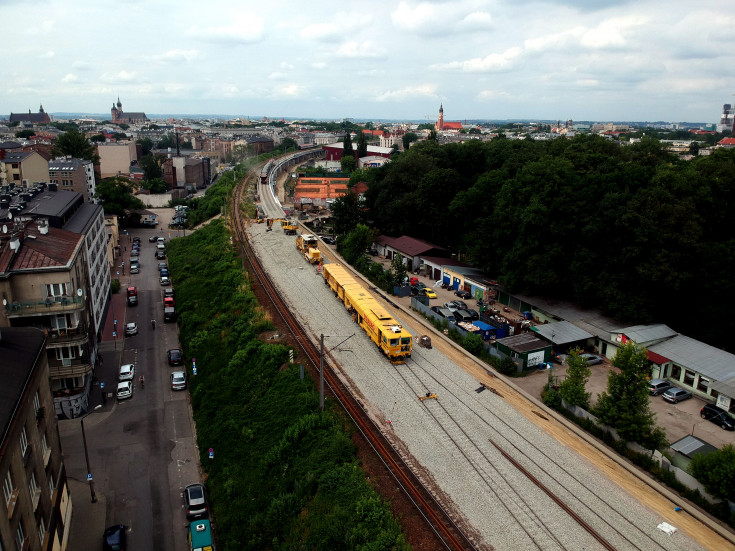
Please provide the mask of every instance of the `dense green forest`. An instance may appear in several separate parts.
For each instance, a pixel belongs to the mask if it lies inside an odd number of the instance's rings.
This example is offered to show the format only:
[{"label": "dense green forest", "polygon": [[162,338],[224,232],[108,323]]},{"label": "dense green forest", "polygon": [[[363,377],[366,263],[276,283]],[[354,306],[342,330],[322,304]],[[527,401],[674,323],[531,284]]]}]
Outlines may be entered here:
[{"label": "dense green forest", "polygon": [[[201,463],[205,472],[218,539],[218,548],[224,551],[316,549],[347,549],[381,551],[402,551],[410,549],[389,509],[369,484],[358,463],[347,422],[329,399],[323,412],[319,409],[319,396],[309,376],[301,380],[298,364],[288,364],[288,346],[261,338],[264,332],[275,329],[257,302],[247,275],[222,219],[215,220],[186,237],[172,239],[168,247],[168,259],[175,284],[181,341],[186,361]],[[196,358],[197,372],[194,376],[190,360]],[[213,448],[214,458],[209,460],[208,449]]]},{"label": "dense green forest", "polygon": [[719,347],[732,347],[733,319],[728,317],[735,304],[735,292],[732,275],[735,267],[735,226],[728,221],[735,201],[735,150],[721,150],[685,162],[667,152],[657,140],[645,137],[634,145],[621,145],[596,135],[580,135],[574,138],[545,141],[499,139],[442,145],[430,140],[418,143],[382,168],[354,173],[351,183],[366,181],[369,186],[363,206],[335,207],[335,224],[345,232],[362,222],[390,236],[410,235],[450,249],[463,260],[481,268],[511,291],[575,301],[583,306],[600,309],[624,323],[666,323],[679,332]]}]

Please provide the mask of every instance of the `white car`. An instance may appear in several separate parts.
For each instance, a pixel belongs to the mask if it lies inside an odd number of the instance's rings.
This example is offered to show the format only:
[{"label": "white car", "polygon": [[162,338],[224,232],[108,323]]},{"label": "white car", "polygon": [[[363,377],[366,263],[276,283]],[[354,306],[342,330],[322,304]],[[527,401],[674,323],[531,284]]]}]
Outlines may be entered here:
[{"label": "white car", "polygon": [[120,400],[131,398],[133,394],[133,385],[132,381],[119,382],[117,388],[117,399]]},{"label": "white car", "polygon": [[134,379],[135,369],[135,364],[125,364],[121,365],[119,373],[119,381],[131,381]]},{"label": "white car", "polygon": [[182,371],[176,371],[171,373],[171,386],[172,390],[186,390],[186,373]]},{"label": "white car", "polygon": [[131,322],[126,324],[125,330],[125,334],[128,336],[137,335],[138,331],[137,323],[133,322]]},{"label": "white car", "polygon": [[160,285],[162,286],[166,286],[170,285],[170,280],[168,276],[164,276],[160,277]]}]

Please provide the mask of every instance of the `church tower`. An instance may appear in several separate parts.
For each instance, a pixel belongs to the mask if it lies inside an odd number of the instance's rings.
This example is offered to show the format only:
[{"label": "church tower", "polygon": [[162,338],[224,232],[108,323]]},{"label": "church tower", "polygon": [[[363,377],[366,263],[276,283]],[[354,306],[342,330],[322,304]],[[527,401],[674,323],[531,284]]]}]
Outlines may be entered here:
[{"label": "church tower", "polygon": [[443,130],[444,128],[443,104],[440,104],[438,119],[434,129],[438,130]]}]

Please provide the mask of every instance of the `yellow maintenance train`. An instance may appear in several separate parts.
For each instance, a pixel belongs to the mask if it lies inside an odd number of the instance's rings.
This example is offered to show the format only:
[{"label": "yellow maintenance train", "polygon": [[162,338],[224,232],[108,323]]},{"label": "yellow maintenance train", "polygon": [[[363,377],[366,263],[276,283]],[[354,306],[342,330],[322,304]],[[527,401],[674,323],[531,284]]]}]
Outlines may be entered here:
[{"label": "yellow maintenance train", "polygon": [[402,364],[411,355],[412,347],[412,335],[401,326],[357,280],[342,266],[335,264],[328,264],[323,266],[322,271],[325,281],[352,315],[354,319],[393,364]]}]

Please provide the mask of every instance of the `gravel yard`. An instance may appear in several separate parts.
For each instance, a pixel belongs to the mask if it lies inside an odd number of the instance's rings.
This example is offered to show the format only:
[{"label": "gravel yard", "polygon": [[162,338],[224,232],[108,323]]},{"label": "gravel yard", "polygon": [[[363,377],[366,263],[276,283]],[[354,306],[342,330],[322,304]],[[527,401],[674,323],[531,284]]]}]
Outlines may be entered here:
[{"label": "gravel yard", "polygon": [[[362,399],[366,408],[425,481],[430,482],[440,500],[455,513],[455,520],[470,526],[481,549],[602,549],[601,545],[504,458],[489,440],[498,444],[619,549],[703,549],[680,530],[669,537],[655,527],[665,519],[642,504],[571,447],[551,437],[506,400],[490,391],[476,393],[480,380],[459,367],[436,346],[432,350],[414,346],[413,358],[404,365],[392,366],[357,325],[353,323],[342,303],[335,297],[318,272],[297,253],[294,236],[285,236],[280,228],[268,233],[264,224],[249,227],[252,245],[277,287],[316,342],[321,334],[325,334],[325,349],[342,368],[341,375]],[[393,313],[416,336],[425,333],[412,317]],[[427,393],[436,393],[439,399],[418,400]],[[529,380],[545,380],[545,373],[529,376]]]}]

